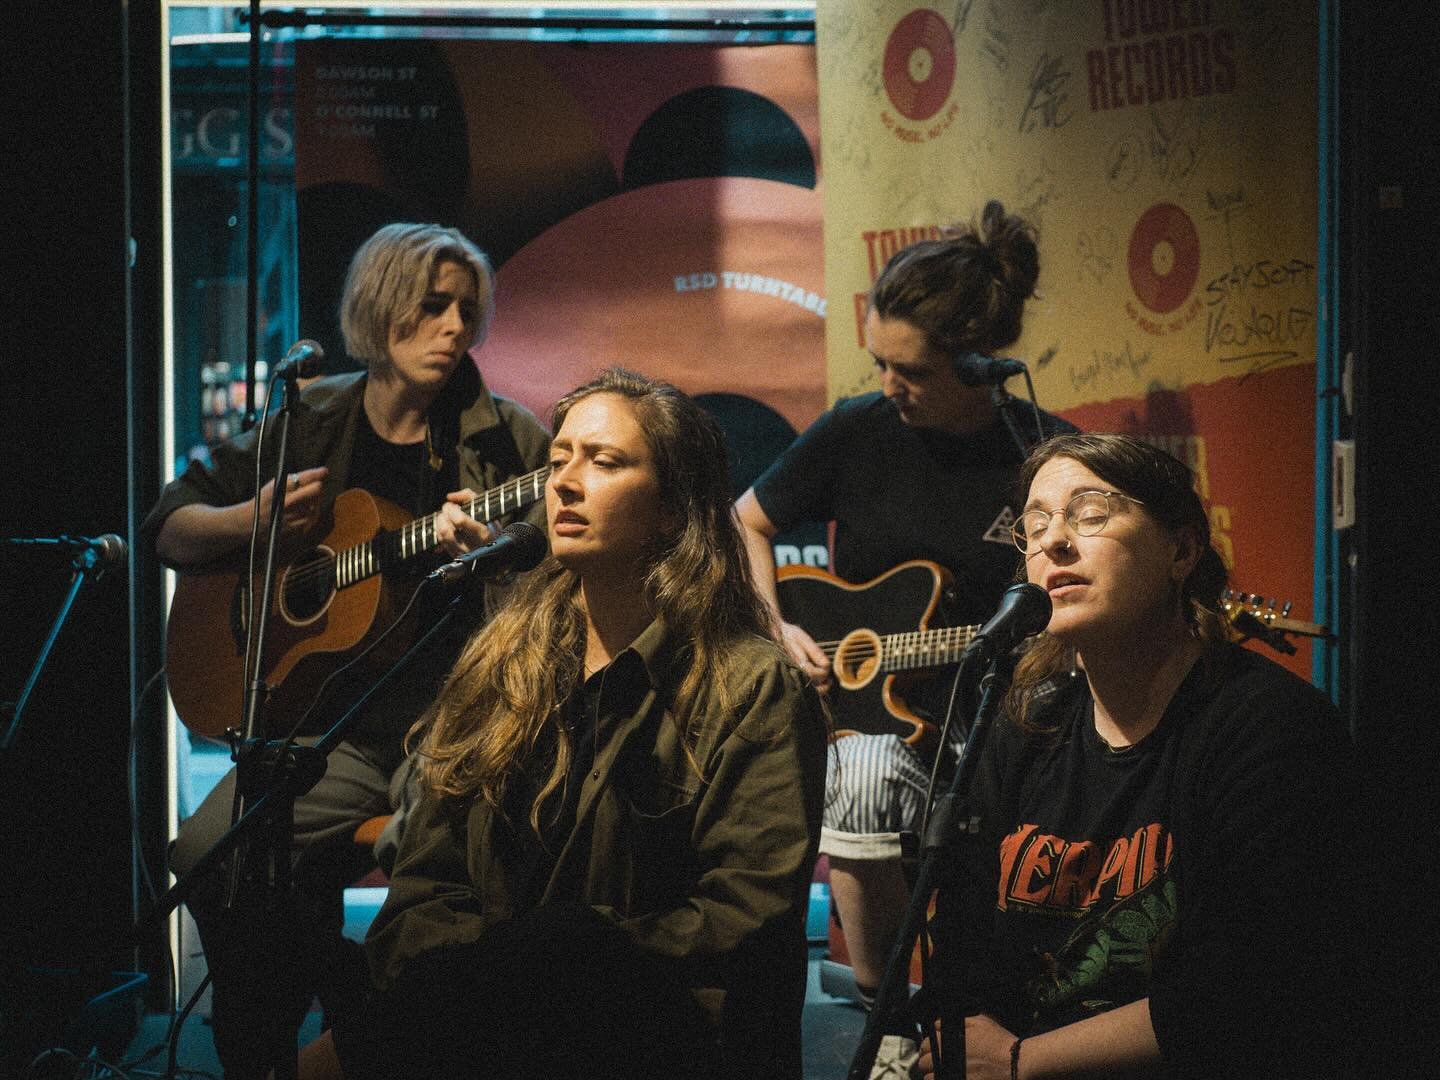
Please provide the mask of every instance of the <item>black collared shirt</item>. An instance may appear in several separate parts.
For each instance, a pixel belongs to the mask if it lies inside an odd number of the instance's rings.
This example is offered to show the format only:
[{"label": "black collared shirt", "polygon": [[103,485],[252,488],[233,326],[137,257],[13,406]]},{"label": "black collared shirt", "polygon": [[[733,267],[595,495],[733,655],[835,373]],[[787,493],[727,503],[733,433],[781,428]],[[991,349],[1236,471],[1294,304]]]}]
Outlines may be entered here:
[{"label": "black collared shirt", "polygon": [[532,807],[553,766],[557,752],[559,731],[547,723],[531,755],[516,771],[507,787],[501,832],[504,836],[502,857],[511,879],[519,910],[539,903],[566,840],[574,829],[580,795],[587,774],[594,768],[601,735],[616,717],[633,708],[650,685],[647,663],[633,645],[576,686],[560,708],[560,721],[572,752],[562,790],[550,793],[538,816],[541,830],[538,836],[530,820]]}]

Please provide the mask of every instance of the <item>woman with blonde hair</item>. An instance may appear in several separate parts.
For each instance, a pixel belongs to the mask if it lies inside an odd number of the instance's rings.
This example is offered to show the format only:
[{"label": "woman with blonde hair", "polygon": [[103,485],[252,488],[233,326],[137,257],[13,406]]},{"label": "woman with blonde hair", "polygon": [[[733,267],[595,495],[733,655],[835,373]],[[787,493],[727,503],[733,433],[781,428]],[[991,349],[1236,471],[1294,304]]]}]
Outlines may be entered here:
[{"label": "woman with blonde hair", "polygon": [[[488,390],[469,351],[484,341],[494,309],[494,282],[488,259],[457,229],[426,223],[391,223],[380,228],[354,253],[339,310],[346,349],[366,370],[320,377],[303,387],[292,411],[282,532],[286,546],[313,544],[334,524],[334,507],[341,494],[361,490],[418,518],[433,514],[437,554],[458,555],[491,539],[491,528],[461,509],[476,496],[542,466],[549,435],[527,409]],[[358,716],[328,758],[325,776],[296,801],[291,843],[293,896],[226,903],[223,875],[211,874],[187,901],[201,935],[213,987],[212,1024],[217,1052],[230,1080],[265,1076],[272,1062],[293,1058],[300,1024],[318,992],[328,1012],[342,1011],[365,980],[364,962],[343,935],[343,889],[393,854],[392,836],[403,816],[409,768],[403,745],[406,731],[432,701],[435,687],[494,597],[489,586],[469,590],[464,618]],[[195,461],[165,489],[141,529],[164,563],[186,572],[239,556],[249,543],[252,522],[269,523],[275,481],[255,491],[255,476],[274,476],[280,439],[260,440],[257,429],[211,448],[210,462]],[[181,824],[169,861],[176,875],[187,873],[230,826],[237,773],[232,769]],[[376,676],[369,670],[316,701],[306,736],[329,727]],[[356,827],[384,813],[395,816],[373,854],[354,843]],[[289,732],[299,716],[272,707],[266,715],[271,739]],[[224,650],[237,647],[226,633],[194,648]],[[398,587],[423,557],[409,567],[397,567],[385,577]]]},{"label": "woman with blonde hair", "polygon": [[366,940],[377,988],[368,1008],[302,1054],[302,1075],[547,1077],[799,1076],[798,1023],[805,978],[804,914],[817,843],[827,732],[817,695],[771,639],[731,512],[723,437],[714,421],[673,386],[612,369],[557,404],[546,505],[551,557],[521,582],[509,603],[473,639],[449,676],[420,740],[425,795],[406,830],[387,901]]}]

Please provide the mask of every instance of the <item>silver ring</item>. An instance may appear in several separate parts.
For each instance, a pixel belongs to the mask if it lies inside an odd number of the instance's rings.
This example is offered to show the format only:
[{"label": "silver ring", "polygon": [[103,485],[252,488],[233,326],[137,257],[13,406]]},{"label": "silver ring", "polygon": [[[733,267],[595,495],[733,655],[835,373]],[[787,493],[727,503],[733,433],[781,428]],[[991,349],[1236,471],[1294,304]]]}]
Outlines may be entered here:
[{"label": "silver ring", "polygon": [[289,478],[290,484],[290,489],[293,490],[297,489],[299,485],[298,474],[296,473],[292,473]]}]

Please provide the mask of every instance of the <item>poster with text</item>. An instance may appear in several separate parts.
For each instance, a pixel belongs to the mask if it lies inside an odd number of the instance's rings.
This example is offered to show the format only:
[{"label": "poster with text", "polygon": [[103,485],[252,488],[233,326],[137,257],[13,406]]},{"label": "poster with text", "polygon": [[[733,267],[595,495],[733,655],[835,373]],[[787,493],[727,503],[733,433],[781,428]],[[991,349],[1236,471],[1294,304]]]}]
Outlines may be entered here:
[{"label": "poster with text", "polygon": [[296,49],[296,154],[303,324],[330,349],[340,350],[334,312],[349,255],[378,225],[402,219],[457,225],[490,255],[497,271],[497,314],[489,339],[474,353],[489,385],[545,418],[559,396],[615,363],[672,381],[704,402],[728,430],[736,484],[741,489],[823,409],[825,292],[822,274],[821,205],[815,52],[811,46],[724,47],[720,46],[394,40],[302,42]]},{"label": "poster with text", "polygon": [[[929,6],[906,0],[835,0],[817,7],[822,144],[826,161],[825,252],[832,316],[827,331],[827,390],[832,399],[876,386],[861,334],[866,291],[890,254],[952,222],[974,222],[986,200],[995,197],[1038,229],[1042,274],[1013,355],[1031,367],[1040,404],[1088,430],[1125,430],[1161,445],[1192,466],[1235,589],[1295,603],[1292,617],[1307,619],[1312,593],[1316,272],[1316,12],[1295,0],[1256,5],[1230,0],[966,0]],[[1309,640],[1298,638],[1295,657],[1271,655],[1308,677]]]}]

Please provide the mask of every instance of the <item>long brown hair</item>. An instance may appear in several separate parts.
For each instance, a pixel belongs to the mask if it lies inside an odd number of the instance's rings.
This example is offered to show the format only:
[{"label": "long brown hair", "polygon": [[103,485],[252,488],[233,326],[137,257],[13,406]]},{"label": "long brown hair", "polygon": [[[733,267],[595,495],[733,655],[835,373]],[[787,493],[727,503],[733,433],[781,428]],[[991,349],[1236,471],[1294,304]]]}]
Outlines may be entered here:
[{"label": "long brown hair", "polygon": [[[557,432],[574,404],[597,393],[622,396],[634,411],[654,460],[665,520],[677,522],[673,533],[659,536],[645,554],[650,564],[644,586],[647,603],[675,640],[685,643],[680,658],[686,670],[669,707],[687,750],[694,745],[700,716],[694,714],[703,686],[712,685],[723,696],[735,669],[735,642],[744,635],[771,638],[768,616],[752,585],[748,562],[733,514],[724,437],[716,421],[675,386],[614,367],[565,396],[555,407],[552,425]],[[446,681],[427,727],[424,720],[410,732],[413,740],[423,729],[421,775],[426,788],[435,795],[476,796],[501,809],[507,783],[528,757],[581,678],[587,628],[578,575],[550,557],[524,579],[494,618],[471,638]],[[538,832],[541,805],[564,782],[573,750],[563,724],[555,723],[556,757],[531,811],[530,820]]]},{"label": "long brown hair", "polygon": [[[1036,474],[1051,459],[1065,457],[1080,463],[1116,490],[1144,504],[1135,508],[1169,531],[1191,530],[1202,554],[1180,588],[1180,613],[1188,624],[1192,635],[1210,650],[1229,640],[1227,625],[1218,605],[1229,574],[1213,546],[1208,515],[1195,489],[1193,471],[1171,455],[1133,436],[1110,433],[1059,434],[1037,445],[1023,463],[1017,483],[1017,505],[1023,505]],[[1006,702],[1010,716],[1025,727],[1036,694],[1045,683],[1071,665],[1070,650],[1054,637],[1040,635],[1017,664]],[[1018,577],[1024,578],[1023,562]]]},{"label": "long brown hair", "polygon": [[1019,216],[1007,213],[1000,201],[990,200],[983,208],[979,224],[956,224],[943,229],[941,239],[922,241],[893,254],[870,289],[869,306],[879,317],[901,319],[920,329],[930,350],[948,358],[971,352],[990,354],[1013,343],[1020,336],[1023,306],[1034,291],[1039,274],[1039,259],[1034,228]]}]

